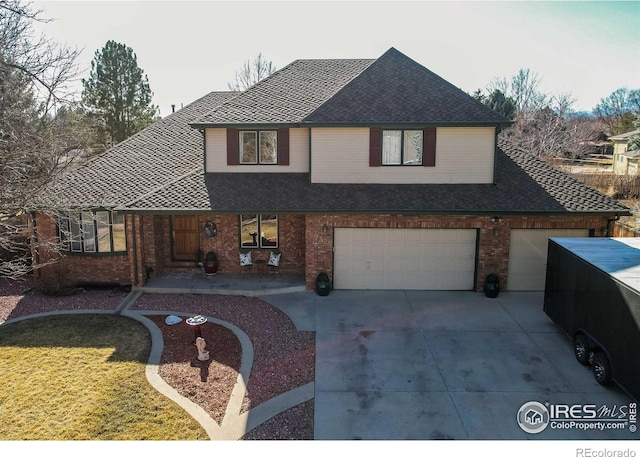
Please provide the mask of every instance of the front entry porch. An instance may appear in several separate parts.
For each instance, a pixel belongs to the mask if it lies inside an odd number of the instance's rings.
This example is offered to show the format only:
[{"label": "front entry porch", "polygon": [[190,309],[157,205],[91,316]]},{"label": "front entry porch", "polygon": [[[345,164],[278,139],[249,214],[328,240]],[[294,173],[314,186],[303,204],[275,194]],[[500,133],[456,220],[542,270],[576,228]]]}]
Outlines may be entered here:
[{"label": "front entry porch", "polygon": [[178,293],[234,295],[257,296],[306,291],[304,274],[245,274],[221,273],[211,276],[207,276],[201,273],[168,273],[157,277],[148,279],[144,286],[133,288],[145,293]]}]

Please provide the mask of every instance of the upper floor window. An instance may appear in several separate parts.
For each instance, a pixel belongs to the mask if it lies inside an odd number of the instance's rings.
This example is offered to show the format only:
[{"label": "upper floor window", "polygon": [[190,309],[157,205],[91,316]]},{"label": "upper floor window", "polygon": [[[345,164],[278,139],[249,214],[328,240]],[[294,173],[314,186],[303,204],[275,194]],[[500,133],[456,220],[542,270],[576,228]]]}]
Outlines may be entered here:
[{"label": "upper floor window", "polygon": [[239,146],[240,164],[277,164],[278,155],[277,152],[277,131],[239,131]]},{"label": "upper floor window", "polygon": [[382,130],[382,165],[422,165],[423,149],[423,130]]},{"label": "upper floor window", "polygon": [[83,211],[64,215],[58,218],[58,235],[64,250],[81,253],[101,253],[126,252],[126,239],[124,214],[120,214],[107,211]]},{"label": "upper floor window", "polygon": [[277,215],[262,215],[254,214],[246,215],[244,214],[240,216],[240,236],[242,248],[273,248],[278,246],[278,220]]}]

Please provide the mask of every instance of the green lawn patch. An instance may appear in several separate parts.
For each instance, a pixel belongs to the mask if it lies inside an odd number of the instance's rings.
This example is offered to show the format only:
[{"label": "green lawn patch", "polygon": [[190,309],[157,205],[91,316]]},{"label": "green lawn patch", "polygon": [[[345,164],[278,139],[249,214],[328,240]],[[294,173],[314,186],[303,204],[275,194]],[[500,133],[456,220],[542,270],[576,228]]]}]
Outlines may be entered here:
[{"label": "green lawn patch", "polygon": [[208,436],[198,423],[175,403],[158,393],[145,378],[145,365],[150,351],[151,341],[148,330],[139,322],[122,316],[97,314],[79,314],[35,318],[0,326],[0,436],[0,440],[208,440]]}]

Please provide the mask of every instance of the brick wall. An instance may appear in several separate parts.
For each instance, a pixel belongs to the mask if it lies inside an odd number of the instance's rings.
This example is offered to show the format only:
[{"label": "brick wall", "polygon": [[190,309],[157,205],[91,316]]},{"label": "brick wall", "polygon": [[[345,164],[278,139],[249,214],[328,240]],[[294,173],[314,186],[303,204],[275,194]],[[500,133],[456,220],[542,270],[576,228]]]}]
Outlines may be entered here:
[{"label": "brick wall", "polygon": [[[234,215],[207,214],[198,216],[198,223],[199,245],[204,257],[208,251],[214,251],[218,257],[218,273],[240,273],[239,256],[240,251],[239,242],[239,215]],[[171,242],[171,216],[167,215],[143,216],[142,229],[143,233],[142,264],[142,270],[146,271],[149,267],[153,269],[151,277],[159,276],[171,272],[196,272],[200,270],[195,261],[176,261],[171,258],[172,249]],[[279,246],[278,250],[282,255],[280,268],[283,273],[294,273],[303,274],[305,266],[305,217],[301,215],[280,215],[278,219],[279,229]],[[211,221],[217,226],[217,235],[208,239],[204,231],[204,226],[207,221]],[[268,259],[271,249],[252,249],[254,259]]]},{"label": "brick wall", "polygon": [[484,280],[488,274],[493,273],[499,275],[501,287],[506,291],[508,287],[507,277],[510,236],[511,229],[525,229],[542,228],[551,229],[562,228],[593,229],[596,236],[606,236],[607,219],[603,217],[587,216],[505,216],[494,222],[489,216],[437,216],[367,215],[307,215],[306,220],[306,238],[307,242],[306,261],[306,287],[311,290],[315,288],[316,279],[319,272],[326,272],[333,281],[333,228],[408,228],[441,229],[464,229],[473,228],[478,230],[478,262],[476,276],[476,290],[480,292],[484,286]]},{"label": "brick wall", "polygon": [[[305,274],[307,288],[313,291],[318,272],[326,272],[333,280],[333,229],[339,227],[366,228],[436,228],[444,229],[473,228],[478,230],[478,261],[476,277],[477,290],[482,291],[484,280],[489,273],[497,273],[504,291],[508,288],[508,265],[510,234],[511,229],[554,228],[592,229],[596,236],[606,236],[607,218],[592,216],[505,216],[494,222],[488,216],[437,216],[365,215],[279,215],[280,251],[282,255],[281,271],[291,273]],[[144,285],[148,274],[153,277],[174,271],[198,272],[197,262],[176,262],[171,259],[171,236],[170,215],[126,215],[127,253],[110,255],[81,255],[67,254],[54,264],[44,268],[36,274],[43,280],[54,281],[66,280],[75,284],[91,282]],[[200,245],[203,255],[212,250],[217,254],[220,273],[239,273],[239,217],[235,215],[198,215]],[[55,221],[39,214],[36,219],[39,238],[56,241]],[[208,219],[216,224],[218,231],[215,237],[207,238],[202,228]],[[255,259],[267,259],[270,250],[252,250]],[[43,252],[39,253],[42,263],[58,254]]]},{"label": "brick wall", "polygon": [[[127,216],[128,253],[100,254],[87,255],[41,249],[33,259],[36,263],[44,266],[36,271],[35,278],[44,286],[69,286],[87,284],[111,284],[128,285],[132,284],[131,240],[129,226],[131,222]],[[37,237],[40,243],[45,242],[56,243],[57,239],[56,223],[54,219],[44,214],[36,214]]]}]

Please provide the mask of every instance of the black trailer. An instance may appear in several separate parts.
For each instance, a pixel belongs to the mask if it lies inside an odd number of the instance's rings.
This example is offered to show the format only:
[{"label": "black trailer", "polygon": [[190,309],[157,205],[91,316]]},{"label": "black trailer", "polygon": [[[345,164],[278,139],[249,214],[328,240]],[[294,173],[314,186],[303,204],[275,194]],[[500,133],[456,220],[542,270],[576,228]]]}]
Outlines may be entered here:
[{"label": "black trailer", "polygon": [[601,384],[605,385],[613,381],[634,398],[640,402],[640,238],[549,238],[544,302],[544,312],[573,339],[575,356],[580,363],[592,366],[595,379]]}]

